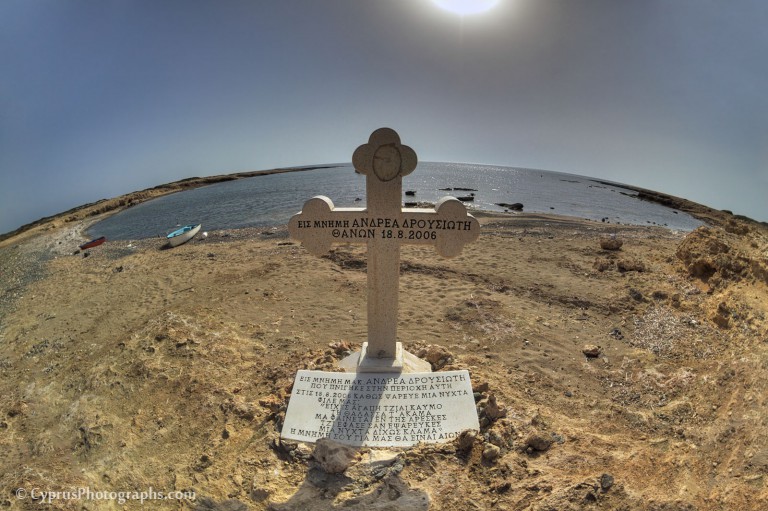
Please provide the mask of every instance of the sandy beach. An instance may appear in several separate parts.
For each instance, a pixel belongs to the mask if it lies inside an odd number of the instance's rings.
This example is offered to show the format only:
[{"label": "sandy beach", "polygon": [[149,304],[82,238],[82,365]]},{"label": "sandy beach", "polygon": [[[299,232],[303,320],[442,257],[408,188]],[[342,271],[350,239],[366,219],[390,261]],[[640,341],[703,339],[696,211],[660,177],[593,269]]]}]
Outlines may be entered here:
[{"label": "sandy beach", "polygon": [[[636,509],[663,510],[765,509],[768,504],[768,401],[768,232],[766,226],[721,214],[716,222],[686,235],[658,227],[618,226],[547,215],[480,215],[482,236],[455,259],[442,259],[427,247],[404,246],[401,258],[399,337],[407,349],[431,360],[434,370],[469,369],[483,429],[467,450],[449,442],[399,450],[375,466],[367,449],[345,474],[325,474],[312,459],[310,446],[278,440],[294,375],[298,369],[333,370],[338,360],[365,340],[366,260],[364,246],[338,245],[328,257],[316,258],[287,236],[286,228],[217,231],[169,251],[162,240],[110,241],[85,253],[73,254],[91,217],[49,220],[1,243],[0,408],[0,505],[10,509],[40,509],[41,503],[14,493],[19,489],[118,491],[194,491],[195,500],[152,501],[152,509],[419,509],[452,510],[479,509],[517,510]],[[57,500],[53,509],[119,509],[117,502]],[[599,241],[613,234],[624,243],[619,250],[603,250]],[[124,508],[140,509],[139,502],[127,501]],[[501,410],[487,412],[494,398]]]}]

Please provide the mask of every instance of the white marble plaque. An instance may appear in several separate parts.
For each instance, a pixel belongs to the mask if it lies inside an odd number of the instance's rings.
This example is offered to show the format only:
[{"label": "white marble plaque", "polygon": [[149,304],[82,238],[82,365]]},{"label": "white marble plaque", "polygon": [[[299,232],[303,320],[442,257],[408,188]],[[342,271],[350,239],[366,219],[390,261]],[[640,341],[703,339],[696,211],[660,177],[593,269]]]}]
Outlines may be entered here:
[{"label": "white marble plaque", "polygon": [[467,370],[429,373],[340,373],[300,370],[296,376],[281,435],[282,438],[312,443],[321,438],[329,438],[348,445],[378,447],[408,447],[420,442],[435,443],[451,441],[466,429],[480,430],[469,374]]}]

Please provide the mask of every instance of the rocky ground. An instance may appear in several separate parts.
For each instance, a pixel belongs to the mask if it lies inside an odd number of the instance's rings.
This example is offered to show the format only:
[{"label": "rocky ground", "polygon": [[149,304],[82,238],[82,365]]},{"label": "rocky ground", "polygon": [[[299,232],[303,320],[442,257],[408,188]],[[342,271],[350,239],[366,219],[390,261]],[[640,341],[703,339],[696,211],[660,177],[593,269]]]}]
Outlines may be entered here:
[{"label": "rocky ground", "polygon": [[195,499],[152,501],[151,509],[572,510],[582,509],[649,510],[755,510],[768,508],[768,392],[768,232],[764,225],[723,215],[719,221],[686,235],[655,227],[616,226],[545,215],[484,216],[481,238],[455,259],[440,259],[430,248],[402,248],[399,336],[408,350],[430,360],[435,370],[469,369],[482,429],[455,442],[396,450],[362,449],[347,453],[348,467],[342,472],[330,469],[314,446],[280,441],[279,433],[297,369],[334,370],[336,362],[365,338],[365,248],[339,245],[329,257],[315,258],[289,239],[284,229],[220,231],[168,251],[161,240],[110,241],[85,253],[73,254],[85,225],[79,220],[42,225],[0,244],[0,451],[0,507],[11,509],[139,509],[140,503],[59,499],[50,504],[17,498],[17,489],[55,491],[82,488],[106,492],[193,491]]}]

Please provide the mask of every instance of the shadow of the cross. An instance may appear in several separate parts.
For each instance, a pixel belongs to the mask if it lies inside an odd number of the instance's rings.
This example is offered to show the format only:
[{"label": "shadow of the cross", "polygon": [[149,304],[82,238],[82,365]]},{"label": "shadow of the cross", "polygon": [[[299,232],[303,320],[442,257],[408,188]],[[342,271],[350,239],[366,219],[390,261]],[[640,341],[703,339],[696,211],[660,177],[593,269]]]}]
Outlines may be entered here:
[{"label": "shadow of the cross", "polygon": [[284,503],[270,503],[267,509],[271,511],[336,511],[340,510],[355,511],[385,510],[390,511],[428,511],[431,499],[425,490],[412,489],[397,475],[386,476],[367,488],[366,493],[355,495],[347,499],[336,497],[350,486],[350,479],[340,475],[328,474],[317,468],[313,468],[308,471],[306,479],[294,494]]},{"label": "shadow of the cross", "polygon": [[[341,509],[352,511],[376,509],[419,511],[428,509],[430,500],[426,491],[411,488],[399,477],[399,471],[388,472],[383,475],[371,466],[364,485],[359,486],[367,492],[350,495],[348,499],[336,499],[338,495],[355,486],[357,482],[343,473],[335,474],[327,473],[319,466],[311,463],[305,479],[295,493],[284,503],[271,503],[268,508],[272,511],[294,511],[311,509],[315,511],[331,511]],[[389,381],[403,377],[401,373],[348,373],[352,380],[351,385],[339,384],[337,389],[333,384],[324,392],[323,399],[332,399],[345,392],[344,399],[330,409],[334,411],[323,437],[346,445],[358,450],[363,446],[376,445],[385,447],[395,428],[391,428],[395,413],[382,408],[380,404]],[[370,485],[370,477],[374,477],[375,483]]]},{"label": "shadow of the cross", "polygon": [[380,424],[385,425],[388,418],[387,414],[380,410],[380,404],[387,381],[393,379],[401,377],[401,373],[392,373],[385,376],[380,374],[350,373],[353,378],[344,398],[331,421],[331,426],[326,437],[337,442],[356,447],[371,445],[376,429],[372,430],[373,424]]}]

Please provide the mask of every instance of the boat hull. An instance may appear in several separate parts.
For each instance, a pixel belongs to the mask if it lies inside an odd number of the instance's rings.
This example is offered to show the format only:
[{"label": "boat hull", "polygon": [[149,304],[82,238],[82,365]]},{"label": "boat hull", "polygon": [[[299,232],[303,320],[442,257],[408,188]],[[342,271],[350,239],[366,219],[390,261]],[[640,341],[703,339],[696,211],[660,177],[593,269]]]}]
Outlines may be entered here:
[{"label": "boat hull", "polygon": [[100,245],[106,241],[106,237],[102,236],[102,237],[94,239],[90,241],[79,246],[80,250],[86,250]]},{"label": "boat hull", "polygon": [[171,247],[176,247],[190,240],[198,233],[201,228],[201,223],[196,225],[187,225],[167,235],[168,242]]}]

